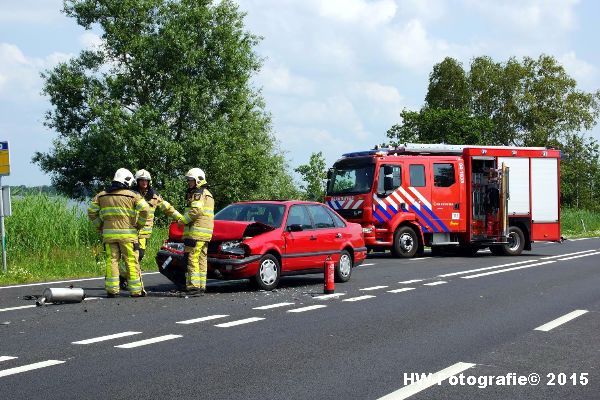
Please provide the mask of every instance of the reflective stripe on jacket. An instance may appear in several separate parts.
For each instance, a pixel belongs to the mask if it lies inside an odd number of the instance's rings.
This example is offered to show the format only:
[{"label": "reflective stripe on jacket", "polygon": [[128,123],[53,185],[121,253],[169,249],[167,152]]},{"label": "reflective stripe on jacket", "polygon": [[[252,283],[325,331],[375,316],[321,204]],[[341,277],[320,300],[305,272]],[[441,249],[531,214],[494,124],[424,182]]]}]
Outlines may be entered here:
[{"label": "reflective stripe on jacket", "polygon": [[145,226],[149,212],[149,206],[146,202],[139,194],[127,189],[118,189],[109,191],[102,191],[93,198],[88,210],[88,215],[93,224],[102,232],[103,243],[126,242],[136,242],[138,239],[138,230]]},{"label": "reflective stripe on jacket", "polygon": [[152,196],[149,200],[146,196],[148,194],[146,193],[141,194],[146,200],[149,206],[149,211],[146,224],[139,232],[139,238],[149,238],[152,232],[154,223],[154,217],[156,210],[159,210],[169,217],[173,217],[178,220],[181,220],[182,216],[170,203],[165,200],[156,192],[152,191]]},{"label": "reflective stripe on jacket", "polygon": [[180,220],[185,224],[183,236],[184,239],[193,239],[201,241],[210,241],[212,237],[214,222],[214,199],[211,193],[205,188],[199,188],[194,192],[188,194],[186,200],[186,206],[184,214]]}]

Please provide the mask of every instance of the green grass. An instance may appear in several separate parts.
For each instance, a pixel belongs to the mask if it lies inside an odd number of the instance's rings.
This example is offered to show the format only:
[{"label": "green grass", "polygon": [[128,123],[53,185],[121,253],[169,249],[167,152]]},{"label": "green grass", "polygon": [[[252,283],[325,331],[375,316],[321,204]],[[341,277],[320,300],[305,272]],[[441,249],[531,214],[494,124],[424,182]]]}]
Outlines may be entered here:
[{"label": "green grass", "polygon": [[[4,285],[74,278],[104,276],[104,266],[96,261],[102,258],[102,249],[99,235],[89,222],[85,213],[87,205],[83,207],[69,202],[67,198],[40,194],[13,198],[13,215],[4,219],[7,232],[7,252],[8,272],[5,274],[0,271],[0,285]],[[570,237],[600,236],[600,214],[585,210],[563,209],[561,215],[563,236]],[[158,250],[168,235],[168,227],[156,227],[149,242],[142,267],[146,271],[156,271],[157,267],[154,259]]]},{"label": "green grass", "polygon": [[[13,215],[5,218],[7,258],[7,274],[0,272],[0,285],[85,277],[104,276],[104,266],[96,261],[101,259],[102,248],[99,235],[89,222],[85,211],[87,204],[83,207],[69,203],[67,198],[57,196],[37,195],[27,195],[19,198],[13,198]],[[168,235],[168,229],[164,227],[156,227],[141,267],[145,270],[157,270],[154,258],[162,242]]]}]

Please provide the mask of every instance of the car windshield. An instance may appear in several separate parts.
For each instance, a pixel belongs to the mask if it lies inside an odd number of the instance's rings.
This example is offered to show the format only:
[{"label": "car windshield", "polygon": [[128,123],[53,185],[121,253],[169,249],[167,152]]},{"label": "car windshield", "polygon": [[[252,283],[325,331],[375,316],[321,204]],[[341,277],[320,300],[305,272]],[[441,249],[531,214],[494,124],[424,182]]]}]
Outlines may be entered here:
[{"label": "car windshield", "polygon": [[215,220],[235,221],[258,222],[275,227],[281,226],[285,209],[285,205],[262,203],[239,203],[235,204],[232,204],[224,208],[215,214]]},{"label": "car windshield", "polygon": [[374,165],[369,165],[359,166],[337,167],[333,168],[327,191],[327,195],[336,195],[355,194],[366,193],[370,191],[373,183]]}]

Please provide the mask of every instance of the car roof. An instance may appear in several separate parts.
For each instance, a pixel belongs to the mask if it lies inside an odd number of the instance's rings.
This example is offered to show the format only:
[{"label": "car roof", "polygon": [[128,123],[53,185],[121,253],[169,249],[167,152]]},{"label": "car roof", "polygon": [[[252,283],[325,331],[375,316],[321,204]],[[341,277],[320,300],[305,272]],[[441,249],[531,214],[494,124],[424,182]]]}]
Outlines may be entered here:
[{"label": "car roof", "polygon": [[318,202],[311,201],[295,200],[254,200],[252,201],[244,201],[233,203],[231,204],[278,204],[287,206],[300,204],[305,205],[326,205]]}]

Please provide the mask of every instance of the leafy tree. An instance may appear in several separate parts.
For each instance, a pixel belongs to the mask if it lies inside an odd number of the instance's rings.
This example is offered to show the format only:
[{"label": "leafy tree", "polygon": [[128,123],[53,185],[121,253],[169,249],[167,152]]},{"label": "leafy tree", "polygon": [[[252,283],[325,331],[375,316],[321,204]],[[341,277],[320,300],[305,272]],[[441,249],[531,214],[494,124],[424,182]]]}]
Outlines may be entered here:
[{"label": "leafy tree", "polygon": [[301,189],[305,191],[305,197],[307,200],[323,202],[325,195],[325,181],[327,176],[326,163],[321,151],[317,153],[312,153],[308,164],[301,165],[294,170],[301,175],[305,184],[301,185]]},{"label": "leafy tree", "polygon": [[270,116],[265,112],[263,99],[251,82],[252,76],[260,69],[261,61],[253,50],[260,39],[244,29],[244,16],[232,0],[65,0],[63,11],[85,29],[96,27],[102,31],[102,46],[83,51],[76,57],[42,74],[45,81],[43,92],[49,97],[52,107],[46,114],[45,124],[59,134],[48,153],[36,153],[32,160],[51,175],[54,186],[63,193],[77,197],[86,196],[111,180],[115,170],[120,167],[149,169],[153,176],[154,185],[176,200],[185,187],[183,176],[190,167],[203,167],[216,195],[217,206],[241,199],[293,196],[295,190],[285,160],[272,135]]},{"label": "leafy tree", "polygon": [[447,56],[442,62],[435,65],[431,74],[430,73],[428,91],[425,100],[426,108],[462,110],[469,110],[470,99],[469,85],[466,74],[460,62]]},{"label": "leafy tree", "polygon": [[578,208],[593,209],[600,210],[600,206],[598,203],[598,193],[600,190],[600,152],[598,143],[594,139],[575,134],[572,134],[567,137],[562,149],[561,172],[561,202],[568,205]]}]

